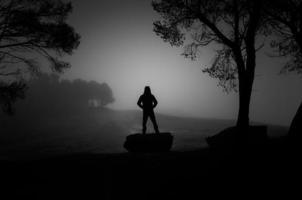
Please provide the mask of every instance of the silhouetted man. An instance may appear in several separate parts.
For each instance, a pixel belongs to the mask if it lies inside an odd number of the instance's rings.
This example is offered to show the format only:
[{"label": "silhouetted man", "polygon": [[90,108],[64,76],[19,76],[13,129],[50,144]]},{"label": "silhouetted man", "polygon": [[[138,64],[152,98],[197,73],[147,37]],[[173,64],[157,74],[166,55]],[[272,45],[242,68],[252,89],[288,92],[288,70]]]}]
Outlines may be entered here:
[{"label": "silhouetted man", "polygon": [[156,121],[154,111],[153,109],[157,106],[158,103],[156,99],[151,92],[151,90],[149,86],[146,86],[144,90],[144,93],[140,96],[138,101],[137,104],[139,107],[143,109],[143,134],[147,133],[146,132],[146,124],[149,116],[153,124],[155,132],[158,133],[159,133],[158,127]]}]

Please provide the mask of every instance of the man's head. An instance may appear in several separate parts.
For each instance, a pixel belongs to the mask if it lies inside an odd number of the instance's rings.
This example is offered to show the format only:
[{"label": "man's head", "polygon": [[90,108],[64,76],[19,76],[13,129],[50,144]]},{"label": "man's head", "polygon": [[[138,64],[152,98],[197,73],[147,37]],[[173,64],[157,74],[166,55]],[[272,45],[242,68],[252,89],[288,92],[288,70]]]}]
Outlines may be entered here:
[{"label": "man's head", "polygon": [[149,86],[145,86],[144,93],[145,94],[151,94],[151,90]]}]

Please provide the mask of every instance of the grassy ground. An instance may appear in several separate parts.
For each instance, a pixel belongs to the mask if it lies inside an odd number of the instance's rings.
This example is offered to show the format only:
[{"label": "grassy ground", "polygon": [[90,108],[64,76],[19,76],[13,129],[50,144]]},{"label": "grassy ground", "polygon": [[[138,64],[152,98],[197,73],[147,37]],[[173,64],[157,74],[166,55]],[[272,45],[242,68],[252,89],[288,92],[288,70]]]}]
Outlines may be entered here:
[{"label": "grassy ground", "polygon": [[245,199],[249,197],[260,198],[266,197],[270,198],[284,196],[287,200],[294,194],[298,185],[295,180],[300,182],[299,169],[297,151],[290,151],[290,147],[282,137],[273,139],[274,137],[283,135],[288,131],[283,127],[270,126],[268,132],[271,140],[262,147],[257,147],[226,149],[211,149],[206,147],[204,138],[217,133],[223,129],[233,125],[232,121],[224,120],[181,118],[162,115],[157,115],[161,131],[171,131],[174,137],[174,143],[171,153],[141,154],[126,153],[122,146],[126,136],[141,129],[141,112],[133,111],[114,111],[110,110],[92,111],[88,110],[64,115],[48,115],[42,116],[25,114],[10,118],[1,118],[0,153],[0,199],[36,199],[40,200],[67,199],[199,199],[205,199],[209,197],[236,198]]},{"label": "grassy ground", "polygon": [[[0,116],[0,160],[7,159],[26,159],[33,155],[43,157],[47,155],[72,154],[81,152],[100,153],[121,153],[126,152],[123,146],[126,136],[132,133],[141,131],[142,114],[141,111],[116,111],[108,109],[94,110],[89,109],[85,110],[77,110],[70,113],[48,113],[32,114],[19,112],[14,116]],[[215,134],[228,127],[232,126],[236,123],[231,120],[205,119],[177,117],[157,114],[157,119],[159,126],[161,132],[171,132],[174,137],[172,151],[188,151],[199,149],[207,146],[205,138]],[[283,135],[287,133],[287,127],[268,126],[268,136],[273,137]],[[153,128],[149,120],[147,132],[153,131]]]}]

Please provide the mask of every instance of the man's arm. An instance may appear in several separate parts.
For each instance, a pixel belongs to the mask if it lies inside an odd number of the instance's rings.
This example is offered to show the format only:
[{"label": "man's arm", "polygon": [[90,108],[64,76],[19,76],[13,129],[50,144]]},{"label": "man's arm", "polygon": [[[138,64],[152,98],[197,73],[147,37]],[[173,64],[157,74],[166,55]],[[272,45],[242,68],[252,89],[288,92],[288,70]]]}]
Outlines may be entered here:
[{"label": "man's arm", "polygon": [[137,105],[141,108],[143,108],[142,103],[142,97],[140,95],[139,101],[138,99]]},{"label": "man's arm", "polygon": [[153,108],[155,108],[157,106],[158,102],[154,96],[153,97]]}]

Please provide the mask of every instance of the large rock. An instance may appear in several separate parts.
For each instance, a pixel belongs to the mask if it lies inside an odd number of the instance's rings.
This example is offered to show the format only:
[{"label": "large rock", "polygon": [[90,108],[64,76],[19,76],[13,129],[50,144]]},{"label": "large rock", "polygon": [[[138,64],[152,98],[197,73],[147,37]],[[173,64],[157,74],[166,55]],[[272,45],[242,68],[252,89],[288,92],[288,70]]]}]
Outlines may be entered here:
[{"label": "large rock", "polygon": [[266,143],[267,139],[267,126],[250,126],[249,128],[245,129],[240,128],[236,127],[230,127],[225,129],[219,133],[213,136],[207,138],[206,140],[210,147],[237,147],[256,146],[260,146]]},{"label": "large rock", "polygon": [[148,134],[144,134],[138,133],[136,134],[128,135],[124,144],[124,148],[125,148],[130,152],[163,152],[168,151],[171,149],[173,142],[173,136],[169,133],[162,133],[154,134],[156,133]]}]

